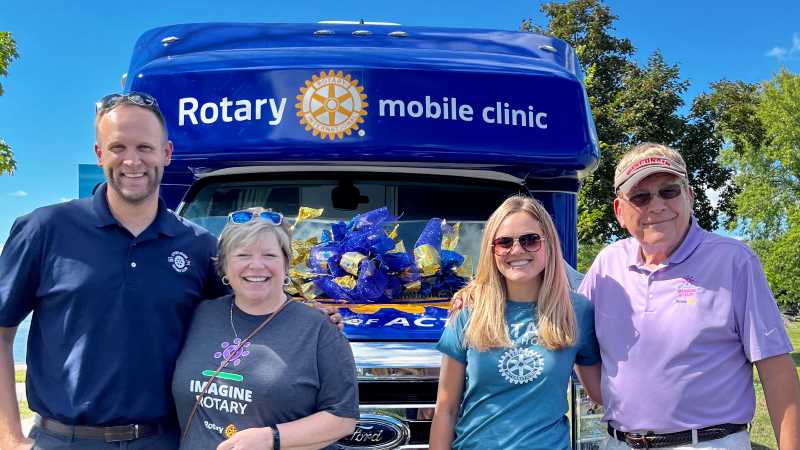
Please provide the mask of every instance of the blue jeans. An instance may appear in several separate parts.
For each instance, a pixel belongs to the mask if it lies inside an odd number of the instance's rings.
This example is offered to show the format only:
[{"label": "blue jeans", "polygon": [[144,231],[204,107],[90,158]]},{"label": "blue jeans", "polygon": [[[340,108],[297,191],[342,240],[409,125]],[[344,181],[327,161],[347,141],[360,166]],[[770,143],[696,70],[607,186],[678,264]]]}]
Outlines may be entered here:
[{"label": "blue jeans", "polygon": [[179,430],[175,429],[158,435],[150,436],[129,441],[109,443],[98,439],[85,439],[63,436],[45,430],[35,424],[28,435],[35,442],[31,450],[117,450],[121,449],[132,450],[177,450],[179,446]]}]

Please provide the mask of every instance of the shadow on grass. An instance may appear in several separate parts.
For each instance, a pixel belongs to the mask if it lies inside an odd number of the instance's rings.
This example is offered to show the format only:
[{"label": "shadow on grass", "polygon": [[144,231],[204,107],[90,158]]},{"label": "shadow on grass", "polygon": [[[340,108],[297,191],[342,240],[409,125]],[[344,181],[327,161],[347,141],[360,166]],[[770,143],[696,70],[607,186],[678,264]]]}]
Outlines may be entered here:
[{"label": "shadow on grass", "polygon": [[765,446],[752,442],[751,443],[752,450],[774,450],[769,447]]},{"label": "shadow on grass", "polygon": [[791,356],[794,362],[796,367],[800,367],[800,353],[791,353]]}]

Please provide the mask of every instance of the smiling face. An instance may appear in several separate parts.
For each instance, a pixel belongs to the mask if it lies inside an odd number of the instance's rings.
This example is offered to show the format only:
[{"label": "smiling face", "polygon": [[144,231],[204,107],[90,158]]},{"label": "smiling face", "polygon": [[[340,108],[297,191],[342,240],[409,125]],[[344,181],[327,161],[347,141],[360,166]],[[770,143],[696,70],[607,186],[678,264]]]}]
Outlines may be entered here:
[{"label": "smiling face", "polygon": [[97,140],[95,148],[98,164],[102,168],[110,187],[109,194],[110,201],[119,201],[130,204],[139,204],[148,200],[156,201],[158,193],[158,187],[162,177],[164,166],[169,164],[172,152],[172,144],[166,139],[162,126],[152,111],[135,105],[122,105],[110,111],[101,117],[97,124]]},{"label": "smiling face", "polygon": [[237,305],[241,302],[250,306],[267,305],[282,301],[285,295],[283,291],[283,281],[286,275],[286,259],[274,232],[262,232],[257,240],[249,244],[235,247],[230,252],[225,261],[224,272],[237,299]]},{"label": "smiling face", "polygon": [[[545,244],[537,252],[527,252],[516,239],[523,235],[534,233],[546,239],[545,235],[539,222],[526,212],[516,212],[508,216],[501,222],[493,239],[504,237],[516,238],[513,246],[507,254],[504,250],[498,249],[494,256],[495,264],[498,270],[504,278],[509,296],[516,300],[525,300],[531,296],[536,297],[542,281],[543,271],[548,261],[548,257]],[[505,253],[500,255],[496,253]]]},{"label": "smiling face", "polygon": [[[644,179],[626,193],[622,193],[614,201],[614,210],[619,223],[639,242],[646,261],[650,261],[654,256],[658,264],[678,248],[688,230],[692,213],[693,193],[684,185],[679,177],[670,174],[658,173]],[[649,192],[651,198],[648,204],[636,207],[630,200]],[[665,199],[658,195],[659,191],[668,192],[677,186],[681,189],[680,195],[670,199]]]}]

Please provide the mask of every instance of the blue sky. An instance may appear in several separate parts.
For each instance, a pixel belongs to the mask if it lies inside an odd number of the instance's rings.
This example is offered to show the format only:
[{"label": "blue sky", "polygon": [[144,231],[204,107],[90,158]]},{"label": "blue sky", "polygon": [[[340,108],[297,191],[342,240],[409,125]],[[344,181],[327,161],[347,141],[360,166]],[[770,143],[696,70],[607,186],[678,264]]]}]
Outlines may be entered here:
[{"label": "blue sky", "polygon": [[[125,72],[136,37],[149,28],[174,23],[218,21],[307,22],[330,19],[356,19],[392,21],[407,25],[470,27],[516,30],[523,18],[532,17],[540,24],[545,22],[537,10],[542,1],[503,0],[491,1],[464,0],[447,2],[434,0],[374,1],[235,1],[183,0],[163,1],[143,0],[115,8],[108,7],[119,3],[90,0],[74,2],[48,0],[33,2],[12,1],[2,5],[0,31],[12,31],[22,58],[12,64],[9,77],[0,80],[7,91],[0,99],[0,136],[14,148],[19,170],[12,176],[0,175],[0,246],[6,239],[14,219],[38,207],[78,196],[78,163],[94,163],[93,113],[95,100],[120,88],[120,76]],[[792,0],[766,2],[673,0],[661,2],[627,0],[607,2],[618,17],[615,35],[632,39],[641,61],[660,48],[668,62],[681,64],[682,76],[692,83],[687,99],[707,89],[709,83],[720,79],[758,81],[770,78],[783,64],[794,72],[800,72],[800,2]]]}]

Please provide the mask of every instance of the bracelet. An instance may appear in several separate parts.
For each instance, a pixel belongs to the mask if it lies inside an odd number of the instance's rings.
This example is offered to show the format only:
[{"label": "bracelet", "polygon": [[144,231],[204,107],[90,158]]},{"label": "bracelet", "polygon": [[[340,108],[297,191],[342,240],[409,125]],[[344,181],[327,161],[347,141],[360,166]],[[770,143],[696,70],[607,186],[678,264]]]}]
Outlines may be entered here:
[{"label": "bracelet", "polygon": [[275,450],[280,450],[280,434],[277,425],[271,425],[270,428],[272,430],[273,444],[272,449]]}]

